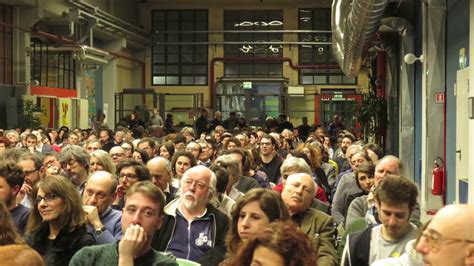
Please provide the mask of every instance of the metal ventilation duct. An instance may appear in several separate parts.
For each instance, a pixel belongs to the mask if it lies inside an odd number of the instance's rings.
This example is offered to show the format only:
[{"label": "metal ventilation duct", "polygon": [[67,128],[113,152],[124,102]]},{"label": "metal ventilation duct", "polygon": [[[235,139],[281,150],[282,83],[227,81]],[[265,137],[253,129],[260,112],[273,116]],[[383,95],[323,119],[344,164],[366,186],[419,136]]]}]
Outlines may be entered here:
[{"label": "metal ventilation duct", "polygon": [[332,48],[335,58],[345,75],[350,76],[354,76],[358,74],[364,58],[368,50],[371,40],[375,35],[379,27],[381,18],[388,3],[388,0],[334,0],[332,6],[332,29],[333,33]]}]

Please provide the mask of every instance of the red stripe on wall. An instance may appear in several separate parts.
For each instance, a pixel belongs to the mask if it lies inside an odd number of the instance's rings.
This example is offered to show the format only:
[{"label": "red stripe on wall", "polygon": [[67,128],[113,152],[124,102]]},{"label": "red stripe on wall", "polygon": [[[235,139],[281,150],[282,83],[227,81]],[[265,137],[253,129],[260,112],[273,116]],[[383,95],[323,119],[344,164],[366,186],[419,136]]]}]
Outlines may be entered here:
[{"label": "red stripe on wall", "polygon": [[32,86],[31,89],[31,95],[46,96],[54,96],[60,98],[76,98],[77,96],[77,91],[72,89],[56,88],[50,87],[36,86]]}]

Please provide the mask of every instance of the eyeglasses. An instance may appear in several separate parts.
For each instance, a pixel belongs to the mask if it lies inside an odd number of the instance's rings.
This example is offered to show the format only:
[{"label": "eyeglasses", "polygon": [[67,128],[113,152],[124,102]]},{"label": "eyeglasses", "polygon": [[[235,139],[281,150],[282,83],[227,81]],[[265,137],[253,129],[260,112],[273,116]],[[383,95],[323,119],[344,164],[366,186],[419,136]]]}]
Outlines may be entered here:
[{"label": "eyeglasses", "polygon": [[34,202],[36,205],[40,203],[43,200],[47,203],[51,202],[53,200],[57,197],[57,195],[53,193],[47,193],[43,196],[37,195],[36,200],[35,198]]},{"label": "eyeglasses", "polygon": [[25,176],[28,176],[38,171],[40,169],[34,169],[36,170],[28,171],[24,171]]},{"label": "eyeglasses", "polygon": [[209,186],[203,182],[201,181],[190,179],[189,178],[184,180],[184,186],[186,187],[190,187],[194,184],[196,184],[196,188],[199,190],[204,190],[208,188],[209,188]]},{"label": "eyeglasses", "polygon": [[260,142],[261,147],[262,146],[267,145],[272,145],[272,143],[270,142]]},{"label": "eyeglasses", "polygon": [[122,157],[126,154],[122,153],[113,153],[115,154],[110,154],[112,158],[113,157]]},{"label": "eyeglasses", "polygon": [[435,251],[439,250],[439,249],[443,244],[443,242],[448,241],[452,241],[452,243],[457,242],[461,242],[474,243],[474,241],[463,239],[458,239],[445,237],[440,234],[436,232],[431,232],[427,230],[424,230],[421,235],[425,240],[427,244],[430,248],[430,250]]},{"label": "eyeglasses", "polygon": [[190,147],[186,148],[186,151],[199,151],[199,148],[193,148]]},{"label": "eyeglasses", "polygon": [[127,179],[127,180],[130,179],[138,179],[138,175],[133,174],[129,173],[120,173],[119,176],[120,178]]}]

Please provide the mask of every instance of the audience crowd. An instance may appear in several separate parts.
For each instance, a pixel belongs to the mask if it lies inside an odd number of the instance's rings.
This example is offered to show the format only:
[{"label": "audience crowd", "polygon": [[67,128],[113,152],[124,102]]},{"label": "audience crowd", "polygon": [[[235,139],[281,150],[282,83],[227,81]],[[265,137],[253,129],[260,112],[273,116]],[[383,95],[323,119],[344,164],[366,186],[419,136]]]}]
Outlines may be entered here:
[{"label": "audience crowd", "polygon": [[[149,124],[143,122],[136,112],[117,125],[114,132],[101,122],[89,130],[62,128],[56,129],[0,130],[0,261],[9,265],[182,265],[187,262],[208,265],[385,265],[423,265],[424,261],[435,265],[442,260],[449,259],[438,265],[474,265],[474,231],[467,225],[474,220],[474,207],[466,205],[447,206],[438,213],[431,224],[421,225],[418,199],[419,191],[411,176],[407,176],[399,159],[392,155],[385,155],[377,145],[360,141],[336,116],[328,128],[309,125],[305,116],[300,126],[293,126],[283,114],[276,119],[268,117],[263,128],[250,126],[233,111],[225,121],[219,111],[210,120],[208,110],[203,110],[193,127],[175,128],[171,113],[163,120],[155,111]],[[456,227],[467,232],[450,230],[449,215],[457,215]]]}]

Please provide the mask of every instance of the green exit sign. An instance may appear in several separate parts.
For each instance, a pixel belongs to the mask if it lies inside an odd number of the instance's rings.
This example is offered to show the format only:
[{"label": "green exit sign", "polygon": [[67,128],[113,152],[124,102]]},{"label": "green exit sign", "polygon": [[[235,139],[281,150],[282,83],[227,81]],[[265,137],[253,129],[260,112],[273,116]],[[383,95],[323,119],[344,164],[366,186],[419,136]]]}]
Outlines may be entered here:
[{"label": "green exit sign", "polygon": [[243,82],[243,89],[252,89],[252,82]]}]

